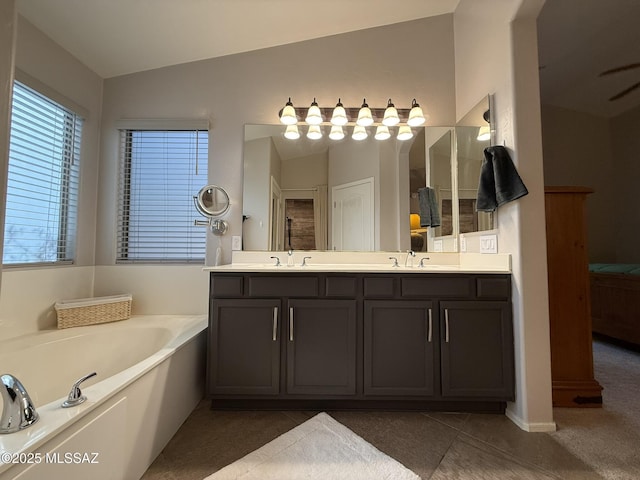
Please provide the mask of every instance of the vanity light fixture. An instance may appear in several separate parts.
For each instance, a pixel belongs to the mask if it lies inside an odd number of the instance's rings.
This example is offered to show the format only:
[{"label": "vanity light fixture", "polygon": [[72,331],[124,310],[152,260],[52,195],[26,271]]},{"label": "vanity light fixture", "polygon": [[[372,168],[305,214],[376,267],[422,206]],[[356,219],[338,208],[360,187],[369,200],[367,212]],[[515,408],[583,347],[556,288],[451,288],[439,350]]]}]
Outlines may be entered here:
[{"label": "vanity light fixture", "polygon": [[339,98],[335,108],[334,107],[333,113],[331,118],[331,122],[333,125],[340,126],[344,125],[348,123],[348,118],[344,107],[342,103],[340,98]]},{"label": "vanity light fixture", "polygon": [[368,136],[368,134],[365,127],[360,125],[356,125],[353,130],[352,137],[355,140],[360,141],[366,139]]},{"label": "vanity light fixture", "polygon": [[284,135],[286,139],[295,140],[300,138],[300,134],[297,125],[288,125],[286,128]]},{"label": "vanity light fixture", "polygon": [[388,101],[387,107],[385,111],[384,116],[382,121],[383,125],[390,126],[397,125],[400,121],[397,110],[391,100],[390,98]]},{"label": "vanity light fixture", "polygon": [[319,107],[316,101],[315,96],[308,110],[307,115],[305,119],[306,123],[313,125],[317,125],[321,124],[323,120],[321,112]]},{"label": "vanity light fixture", "polygon": [[345,135],[343,129],[343,127],[339,125],[333,125],[329,134],[329,138],[333,140],[339,140],[343,139]]},{"label": "vanity light fixture", "polygon": [[385,125],[381,125],[377,127],[376,132],[374,138],[377,140],[386,140],[391,137],[389,130],[389,128]]},{"label": "vanity light fixture", "polygon": [[298,122],[295,110],[291,101],[290,96],[287,102],[281,112],[280,119],[281,123],[288,125],[294,125]]},{"label": "vanity light fixture", "polygon": [[403,141],[409,140],[410,139],[414,136],[410,126],[406,125],[399,126],[399,130],[397,135],[397,139]]},{"label": "vanity light fixture", "polygon": [[479,127],[479,129],[477,139],[479,141],[486,141],[490,139],[490,128],[487,124],[486,126],[483,126]]},{"label": "vanity light fixture", "polygon": [[310,125],[306,135],[309,139],[313,140],[317,140],[323,137],[322,132],[319,125]]},{"label": "vanity light fixture", "polygon": [[412,102],[411,108],[407,122],[408,126],[418,126],[423,124],[426,120],[423,112],[421,107],[417,102],[415,97]]},{"label": "vanity light fixture", "polygon": [[371,110],[366,102],[366,99],[363,99],[363,102],[358,114],[358,118],[357,119],[356,124],[364,127],[372,125],[374,121]]}]

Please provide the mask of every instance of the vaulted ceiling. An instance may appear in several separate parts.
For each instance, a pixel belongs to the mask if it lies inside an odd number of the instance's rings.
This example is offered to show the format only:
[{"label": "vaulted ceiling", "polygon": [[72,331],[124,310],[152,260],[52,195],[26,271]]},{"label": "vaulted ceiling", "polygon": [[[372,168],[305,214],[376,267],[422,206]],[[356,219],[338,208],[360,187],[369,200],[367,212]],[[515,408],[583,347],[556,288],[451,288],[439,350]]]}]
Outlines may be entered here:
[{"label": "vaulted ceiling", "polygon": [[[17,0],[19,13],[98,74],[105,78],[176,64],[248,51],[420,18],[454,12],[460,0],[403,0],[396,2],[385,0],[317,0],[313,2],[295,0]],[[621,66],[640,63],[640,0],[547,0],[538,21],[541,96],[543,103],[610,117],[640,105],[640,87],[616,100],[608,100],[617,94],[640,84],[640,68],[632,68],[601,76],[601,72]]]}]

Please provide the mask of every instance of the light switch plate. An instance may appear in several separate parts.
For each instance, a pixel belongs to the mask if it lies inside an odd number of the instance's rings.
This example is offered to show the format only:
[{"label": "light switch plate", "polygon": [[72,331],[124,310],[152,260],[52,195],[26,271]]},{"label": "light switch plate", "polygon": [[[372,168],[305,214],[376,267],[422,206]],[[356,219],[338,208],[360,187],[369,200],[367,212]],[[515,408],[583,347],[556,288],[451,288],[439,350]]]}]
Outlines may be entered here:
[{"label": "light switch plate", "polygon": [[235,236],[232,236],[232,250],[234,251],[238,251],[242,250],[242,237],[237,235],[233,235]]},{"label": "light switch plate", "polygon": [[443,241],[441,240],[435,240],[434,243],[434,252],[442,252],[443,250]]},{"label": "light switch plate", "polygon": [[497,254],[497,237],[496,233],[491,235],[484,235],[480,236],[480,253],[489,254]]}]

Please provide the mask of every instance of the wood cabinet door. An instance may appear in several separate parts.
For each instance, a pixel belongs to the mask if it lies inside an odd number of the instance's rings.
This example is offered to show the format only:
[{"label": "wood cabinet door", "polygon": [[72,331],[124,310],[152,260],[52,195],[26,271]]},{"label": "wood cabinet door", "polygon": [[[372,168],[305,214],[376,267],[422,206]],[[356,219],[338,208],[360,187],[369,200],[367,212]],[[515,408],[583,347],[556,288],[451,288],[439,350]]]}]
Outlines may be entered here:
[{"label": "wood cabinet door", "polygon": [[437,371],[436,351],[435,345],[438,341],[436,313],[433,309],[433,301],[408,301],[390,300],[388,301],[365,301],[364,312],[364,395],[405,396],[432,396],[434,392],[434,375]]},{"label": "wood cabinet door", "polygon": [[209,394],[240,394],[277,395],[279,391],[280,367],[281,303],[279,299],[260,300],[256,299],[224,299],[211,301],[211,320],[209,334],[208,387]]},{"label": "wood cabinet door", "polygon": [[286,328],[287,358],[287,394],[310,394],[323,396],[344,395],[354,395],[356,391],[356,356],[357,348],[356,329],[357,317],[355,300],[331,300],[291,299],[288,303]]},{"label": "wood cabinet door", "polygon": [[514,396],[514,362],[511,306],[509,302],[493,301],[448,301],[440,303],[441,380],[443,397],[458,397],[512,400]]}]

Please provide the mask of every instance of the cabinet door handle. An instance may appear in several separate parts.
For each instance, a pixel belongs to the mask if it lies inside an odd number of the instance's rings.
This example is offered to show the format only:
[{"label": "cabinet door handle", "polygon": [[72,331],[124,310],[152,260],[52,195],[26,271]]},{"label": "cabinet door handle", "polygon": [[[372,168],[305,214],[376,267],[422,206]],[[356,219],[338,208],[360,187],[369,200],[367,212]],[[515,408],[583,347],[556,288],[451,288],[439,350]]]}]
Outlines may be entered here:
[{"label": "cabinet door handle", "polygon": [[277,340],[277,336],[278,312],[278,307],[274,307],[273,312],[273,323],[272,340],[275,341]]},{"label": "cabinet door handle", "polygon": [[448,343],[449,343],[449,314],[448,309],[445,309],[445,342]]},{"label": "cabinet door handle", "polygon": [[290,306],[289,319],[289,332],[290,334],[289,339],[292,343],[294,340],[294,308]]},{"label": "cabinet door handle", "polygon": [[428,310],[428,332],[427,339],[428,343],[431,343],[432,341],[432,310],[430,307]]}]

